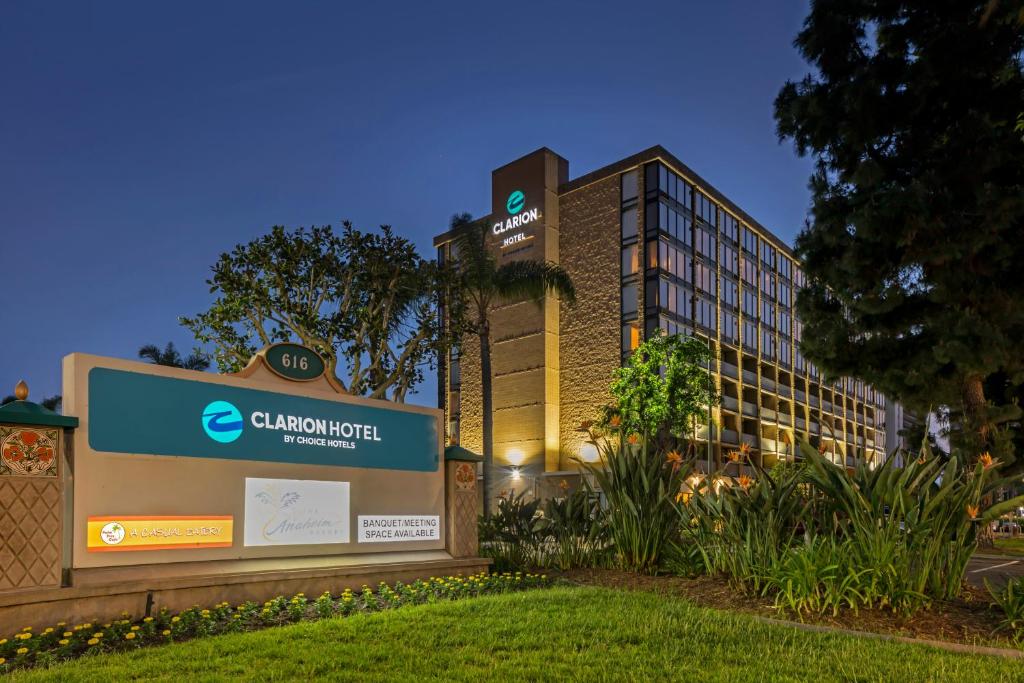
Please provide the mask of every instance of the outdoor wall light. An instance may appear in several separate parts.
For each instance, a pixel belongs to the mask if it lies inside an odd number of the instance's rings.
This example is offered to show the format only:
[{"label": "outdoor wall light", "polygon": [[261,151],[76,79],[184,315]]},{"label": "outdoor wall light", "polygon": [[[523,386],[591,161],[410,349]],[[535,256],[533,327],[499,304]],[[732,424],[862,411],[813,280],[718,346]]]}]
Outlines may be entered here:
[{"label": "outdoor wall light", "polygon": [[513,481],[517,481],[521,479],[521,468],[518,466],[511,466],[511,478]]},{"label": "outdoor wall light", "polygon": [[579,452],[580,459],[584,462],[596,462],[599,458],[598,447],[593,443],[589,442],[585,442],[581,444]]}]

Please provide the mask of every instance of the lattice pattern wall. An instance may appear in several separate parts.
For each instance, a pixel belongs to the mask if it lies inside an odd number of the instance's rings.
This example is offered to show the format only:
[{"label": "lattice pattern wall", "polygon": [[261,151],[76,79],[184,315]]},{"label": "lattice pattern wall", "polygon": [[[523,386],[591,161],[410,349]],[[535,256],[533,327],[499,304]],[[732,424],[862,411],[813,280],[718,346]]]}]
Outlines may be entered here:
[{"label": "lattice pattern wall", "polygon": [[[14,469],[7,467],[0,469],[0,591],[57,587],[61,586],[62,518],[62,504],[59,447],[59,430],[11,427],[5,426],[5,435],[17,439],[19,444],[49,444],[53,451],[27,454],[40,461],[40,467]],[[10,439],[5,439],[4,460],[11,460]],[[22,457],[11,461],[16,465],[24,464],[29,458]],[[20,445],[21,451],[18,455],[24,454],[25,449]],[[43,461],[52,458],[52,464]],[[19,471],[31,474],[13,474]]]}]

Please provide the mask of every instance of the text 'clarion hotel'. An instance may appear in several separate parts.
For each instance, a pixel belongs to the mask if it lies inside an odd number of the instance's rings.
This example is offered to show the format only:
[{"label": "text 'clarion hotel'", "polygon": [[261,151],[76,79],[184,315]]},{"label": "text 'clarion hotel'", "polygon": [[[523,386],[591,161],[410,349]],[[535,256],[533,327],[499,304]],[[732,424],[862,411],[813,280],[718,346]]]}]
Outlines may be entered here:
[{"label": "text 'clarion hotel'", "polygon": [[[659,145],[570,181],[567,161],[545,147],[493,171],[489,243],[500,262],[525,258],[557,262],[568,271],[577,289],[577,303],[571,308],[548,295],[539,308],[533,300],[507,304],[491,312],[494,419],[495,490],[528,489],[543,495],[552,483],[579,469],[575,459],[594,460],[598,455],[579,430],[582,421],[595,419],[612,400],[609,390],[611,374],[635,346],[660,330],[707,338],[716,354],[711,370],[722,399],[710,428],[702,427],[697,434],[715,469],[728,452],[746,443],[765,464],[792,457],[799,439],[807,438],[841,464],[882,459],[886,451],[885,398],[858,379],[828,384],[800,353],[801,326],[794,309],[795,294],[804,278],[790,248]],[[447,415],[449,438],[472,450],[482,450],[479,343],[467,337],[460,353],[440,365],[439,400]],[[453,258],[452,232],[434,238],[441,260]]]}]

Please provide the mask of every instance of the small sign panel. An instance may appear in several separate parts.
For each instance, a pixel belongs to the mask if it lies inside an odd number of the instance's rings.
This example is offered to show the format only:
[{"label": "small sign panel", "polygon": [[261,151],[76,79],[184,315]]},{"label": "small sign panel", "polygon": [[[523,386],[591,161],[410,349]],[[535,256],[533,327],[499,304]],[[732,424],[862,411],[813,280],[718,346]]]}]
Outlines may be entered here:
[{"label": "small sign panel", "polygon": [[202,515],[197,516],[90,516],[87,520],[87,551],[92,552],[103,552],[189,549],[231,547],[233,534],[233,515]]},{"label": "small sign panel", "polygon": [[399,542],[433,540],[440,540],[440,517],[435,515],[358,515],[358,541],[362,543],[383,542]]},{"label": "small sign panel", "polygon": [[273,372],[287,379],[298,381],[309,381],[317,379],[324,374],[326,366],[321,356],[311,349],[301,345],[292,343],[280,343],[268,347],[264,353],[267,364]]},{"label": "small sign panel", "polygon": [[310,545],[315,544],[348,543],[350,538],[349,482],[253,478],[245,478],[245,507],[244,546]]}]

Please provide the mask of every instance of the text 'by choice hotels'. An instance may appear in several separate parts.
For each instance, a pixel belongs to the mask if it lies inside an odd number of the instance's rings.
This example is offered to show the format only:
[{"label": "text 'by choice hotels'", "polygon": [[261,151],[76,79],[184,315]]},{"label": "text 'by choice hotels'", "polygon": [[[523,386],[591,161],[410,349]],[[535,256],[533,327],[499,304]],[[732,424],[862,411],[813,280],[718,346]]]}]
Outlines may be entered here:
[{"label": "text 'by choice hotels'", "polygon": [[256,411],[250,415],[250,424],[257,429],[290,432],[290,434],[282,434],[283,442],[316,446],[355,449],[359,441],[368,442],[382,442],[376,425],[364,424],[323,419]]}]

